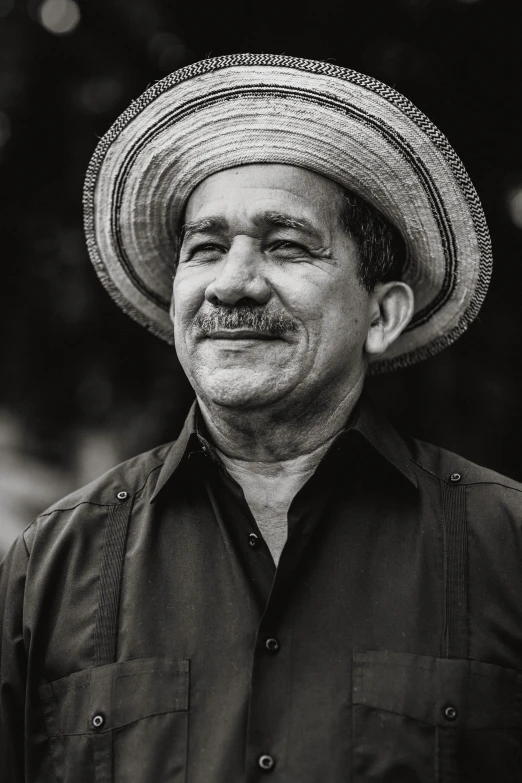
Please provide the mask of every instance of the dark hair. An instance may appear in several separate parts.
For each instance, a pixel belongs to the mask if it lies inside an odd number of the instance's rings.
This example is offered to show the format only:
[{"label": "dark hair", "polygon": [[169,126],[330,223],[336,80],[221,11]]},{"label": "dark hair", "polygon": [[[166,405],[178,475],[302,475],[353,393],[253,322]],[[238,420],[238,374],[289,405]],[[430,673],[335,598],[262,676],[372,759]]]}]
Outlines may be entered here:
[{"label": "dark hair", "polygon": [[353,239],[357,246],[359,257],[359,278],[361,283],[367,291],[372,291],[377,283],[401,279],[406,255],[406,246],[399,231],[383,214],[361,197],[353,192],[343,188],[343,203],[341,211],[341,222],[343,227]]}]

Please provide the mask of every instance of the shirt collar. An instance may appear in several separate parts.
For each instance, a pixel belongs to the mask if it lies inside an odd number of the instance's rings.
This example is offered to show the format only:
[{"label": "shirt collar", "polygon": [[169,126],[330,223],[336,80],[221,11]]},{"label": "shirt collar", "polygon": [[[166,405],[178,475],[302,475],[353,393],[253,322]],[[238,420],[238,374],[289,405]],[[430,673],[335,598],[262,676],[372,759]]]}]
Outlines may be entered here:
[{"label": "shirt collar", "polygon": [[[383,457],[417,488],[417,482],[409,451],[404,440],[385,417],[374,407],[364,393],[358,403],[350,424],[340,433],[339,438],[348,436],[351,432],[357,432]],[[219,461],[212,448],[202,432],[201,414],[195,400],[190,409],[179,437],[172,445],[159,474],[155,489],[150,502],[154,502],[161,491],[176,471],[184,457],[196,452],[207,452],[210,456]]]},{"label": "shirt collar", "polygon": [[150,501],[152,504],[166,484],[176,471],[185,455],[203,450],[203,445],[198,437],[197,430],[196,421],[198,409],[196,400],[194,401],[185,420],[184,425],[178,438],[173,443],[168,452],[164,463],[159,473],[154,492]]},{"label": "shirt collar", "polygon": [[371,446],[385,459],[400,472],[416,487],[418,486],[410,452],[404,439],[395,429],[385,416],[376,409],[367,396],[363,393],[356,410],[352,426],[340,434],[345,436],[352,431],[359,432]]}]

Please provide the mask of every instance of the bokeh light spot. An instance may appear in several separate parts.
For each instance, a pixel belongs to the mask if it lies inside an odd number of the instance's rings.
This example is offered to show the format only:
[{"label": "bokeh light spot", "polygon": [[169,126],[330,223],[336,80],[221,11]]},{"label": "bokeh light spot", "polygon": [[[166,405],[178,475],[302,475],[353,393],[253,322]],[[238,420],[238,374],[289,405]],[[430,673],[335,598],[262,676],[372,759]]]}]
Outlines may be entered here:
[{"label": "bokeh light spot", "polygon": [[507,201],[508,210],[512,221],[518,229],[522,229],[522,184],[512,189],[508,194]]},{"label": "bokeh light spot", "polygon": [[81,108],[88,111],[96,114],[100,114],[110,110],[116,105],[121,98],[123,93],[123,86],[117,78],[110,76],[97,78],[86,81],[80,88],[76,97]]},{"label": "bokeh light spot", "polygon": [[50,32],[60,35],[70,33],[76,28],[80,21],[81,15],[78,4],[72,0],[44,0],[39,9],[39,18],[42,26]]},{"label": "bokeh light spot", "polygon": [[166,72],[174,70],[192,59],[193,55],[191,51],[183,42],[179,37],[171,33],[157,33],[150,39],[148,47],[150,56],[155,62],[159,69]]}]

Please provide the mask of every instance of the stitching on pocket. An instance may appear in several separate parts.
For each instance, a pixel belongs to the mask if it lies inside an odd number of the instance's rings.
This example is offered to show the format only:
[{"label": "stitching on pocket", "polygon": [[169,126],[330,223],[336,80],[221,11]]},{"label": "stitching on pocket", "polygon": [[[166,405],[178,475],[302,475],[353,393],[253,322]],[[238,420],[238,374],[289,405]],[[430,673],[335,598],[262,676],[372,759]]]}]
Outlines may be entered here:
[{"label": "stitching on pocket", "polygon": [[[154,710],[154,704],[150,705],[153,711],[144,713],[133,718],[116,726],[105,729],[106,732],[123,728],[150,717],[188,711],[189,705],[189,682],[190,672],[189,661],[184,659],[161,661],[154,666],[154,659],[131,659],[131,660],[80,671],[54,681],[42,684],[38,689],[45,723],[49,740],[77,736],[91,736],[92,732],[88,727],[89,715],[85,716],[85,730],[73,731],[62,731],[62,721],[57,720],[60,713],[60,705],[59,694],[66,698],[85,692],[94,687],[95,678],[91,674],[101,667],[106,670],[110,666],[116,672],[125,662],[137,667],[132,671],[115,674],[113,682],[143,676],[158,675],[174,679],[172,701],[166,708]],[[75,676],[88,678],[79,685],[75,685],[73,680]],[[148,666],[144,663],[143,668],[136,664],[139,660],[147,661]],[[73,727],[77,728],[78,720],[73,720]],[[84,709],[88,709],[90,705],[84,705]],[[114,708],[113,701],[109,707]],[[97,736],[104,732],[96,732]]]},{"label": "stitching on pocket", "polygon": [[53,739],[60,738],[80,736],[102,736],[113,732],[117,732],[128,727],[150,718],[165,715],[169,715],[177,713],[185,713],[188,711],[184,709],[182,710],[166,710],[149,714],[113,728],[107,729],[104,731],[97,731],[95,734],[93,731],[75,732],[57,735],[53,737]]},{"label": "stitching on pocket", "polygon": [[394,715],[403,719],[409,721],[425,726],[431,729],[435,729],[436,727],[434,724],[426,722],[422,720],[408,715],[403,713],[384,708],[371,706],[371,705],[355,703],[352,706],[366,709],[372,711],[372,712],[383,713]]}]

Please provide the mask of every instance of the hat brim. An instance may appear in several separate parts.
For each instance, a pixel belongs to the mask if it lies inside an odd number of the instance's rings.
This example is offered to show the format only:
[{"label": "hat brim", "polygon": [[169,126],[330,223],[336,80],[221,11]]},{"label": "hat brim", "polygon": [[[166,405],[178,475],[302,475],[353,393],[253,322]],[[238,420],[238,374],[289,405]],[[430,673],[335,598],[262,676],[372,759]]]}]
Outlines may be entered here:
[{"label": "hat brim", "polygon": [[410,365],[447,347],[461,335],[478,313],[488,287],[492,267],[490,238],[478,196],[461,162],[441,132],[408,99],[374,79],[331,64],[283,56],[241,54],[206,60],[179,70],[154,85],[129,107],[100,141],[89,166],[84,189],[85,229],[89,253],[102,283],[123,310],[169,344],[175,342],[169,314],[176,244],[175,233],[189,195],[200,182],[217,171],[250,163],[284,163],[310,169],[358,193],[388,217],[401,232],[409,252],[403,279],[413,287],[416,304],[413,319],[398,340],[369,367],[373,373]]}]

